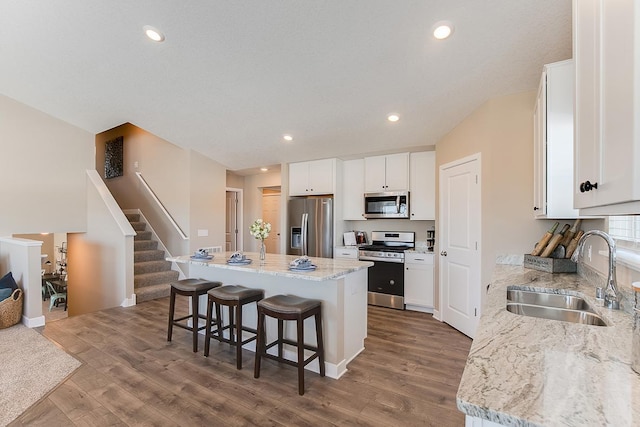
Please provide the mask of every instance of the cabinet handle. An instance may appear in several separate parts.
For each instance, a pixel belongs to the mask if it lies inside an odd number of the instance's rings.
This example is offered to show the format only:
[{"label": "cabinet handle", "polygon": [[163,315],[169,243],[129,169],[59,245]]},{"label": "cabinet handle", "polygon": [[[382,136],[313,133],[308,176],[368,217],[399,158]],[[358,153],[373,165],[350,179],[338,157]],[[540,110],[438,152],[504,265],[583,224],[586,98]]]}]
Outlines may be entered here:
[{"label": "cabinet handle", "polygon": [[535,207],[534,206],[533,210],[536,211],[540,209],[541,208]]},{"label": "cabinet handle", "polygon": [[598,188],[598,184],[597,182],[592,184],[589,180],[586,181],[580,184],[580,192],[582,193],[590,191],[593,189],[597,189]]}]

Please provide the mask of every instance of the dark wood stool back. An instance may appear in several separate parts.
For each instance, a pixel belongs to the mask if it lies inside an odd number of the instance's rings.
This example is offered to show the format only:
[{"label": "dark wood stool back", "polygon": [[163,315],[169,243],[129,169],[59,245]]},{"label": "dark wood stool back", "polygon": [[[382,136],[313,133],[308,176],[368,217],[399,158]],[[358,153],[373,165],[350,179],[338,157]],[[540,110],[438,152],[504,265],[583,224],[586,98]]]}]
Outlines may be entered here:
[{"label": "dark wood stool back", "polygon": [[[211,339],[215,339],[221,342],[224,342],[236,347],[236,361],[237,369],[242,369],[242,346],[256,339],[256,330],[243,325],[242,318],[242,309],[244,305],[254,302],[258,302],[264,298],[264,290],[248,288],[242,286],[232,285],[228,285],[212,289],[208,292],[208,298],[206,322],[205,343],[204,355],[209,356],[210,344]],[[224,327],[221,306],[228,306],[229,324]],[[216,329],[212,331],[213,323],[213,306],[215,305],[216,316]],[[250,332],[252,336],[245,340],[242,339],[242,331]],[[229,338],[224,337],[224,330],[229,330]]]},{"label": "dark wood stool back", "polygon": [[[258,336],[256,348],[256,358],[254,370],[254,377],[259,379],[260,373],[261,361],[263,357],[298,367],[298,391],[300,395],[304,395],[304,367],[316,358],[319,362],[320,377],[325,377],[324,352],[321,313],[321,301],[303,298],[292,295],[275,295],[258,302]],[[317,341],[315,347],[304,343],[304,320],[314,315]],[[278,336],[276,340],[266,345],[265,316],[269,316],[278,320]],[[285,320],[296,321],[297,329],[297,341],[284,338],[283,333]],[[297,346],[297,362],[283,358],[283,344]],[[270,354],[266,351],[277,344],[277,355]],[[304,360],[304,349],[313,351],[312,356]]]},{"label": "dark wood stool back", "polygon": [[[198,346],[198,331],[205,329],[205,326],[199,327],[199,319],[207,319],[204,315],[199,314],[199,305],[198,300],[200,296],[205,294],[211,289],[222,286],[221,282],[198,279],[185,279],[171,283],[168,329],[167,341],[170,342],[172,339],[173,325],[191,331],[193,335],[193,352],[197,352]],[[183,295],[191,298],[192,314],[175,319],[175,301],[176,295]],[[186,323],[181,323],[189,318],[193,321],[191,327]]]}]

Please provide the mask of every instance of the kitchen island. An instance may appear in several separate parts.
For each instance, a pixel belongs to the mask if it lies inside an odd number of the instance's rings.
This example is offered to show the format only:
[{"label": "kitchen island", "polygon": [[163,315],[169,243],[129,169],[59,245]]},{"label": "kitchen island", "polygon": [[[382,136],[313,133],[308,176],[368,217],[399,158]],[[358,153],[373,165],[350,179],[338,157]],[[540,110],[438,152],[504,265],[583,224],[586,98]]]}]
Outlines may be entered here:
[{"label": "kitchen island", "polygon": [[[264,261],[259,261],[259,254],[247,252],[245,256],[253,261],[247,265],[233,265],[226,263],[232,252],[215,253],[212,260],[197,260],[187,256],[171,257],[166,260],[188,265],[188,277],[199,278],[247,287],[264,289],[266,297],[278,294],[289,294],[321,300],[325,355],[326,376],[337,379],[346,372],[348,363],[364,349],[364,339],[367,333],[367,270],[373,262],[344,259],[310,258],[317,267],[315,271],[298,272],[289,270],[289,264],[297,257],[288,255],[267,254]],[[248,305],[243,312],[243,324],[255,329],[257,317],[255,305]],[[305,322],[305,342],[315,343],[315,329],[312,319]],[[269,342],[277,336],[277,322],[268,318],[267,327],[267,337]],[[295,323],[285,322],[285,336],[295,340]],[[199,312],[206,313],[206,295],[200,298]],[[318,362],[314,360],[306,368],[318,372]],[[255,352],[255,342],[251,342],[243,347]],[[285,356],[295,360],[295,354],[292,350]]]},{"label": "kitchen island", "polygon": [[[574,274],[551,274],[510,265],[496,265],[477,332],[470,351],[457,396],[458,409],[467,414],[467,426],[631,426],[640,424],[640,376],[630,368],[631,358],[632,317],[628,300],[622,310],[610,310],[596,303],[594,282]],[[540,291],[554,289],[559,293],[582,296],[609,325],[596,326],[522,316],[505,310],[507,288],[514,285],[526,290]]]}]

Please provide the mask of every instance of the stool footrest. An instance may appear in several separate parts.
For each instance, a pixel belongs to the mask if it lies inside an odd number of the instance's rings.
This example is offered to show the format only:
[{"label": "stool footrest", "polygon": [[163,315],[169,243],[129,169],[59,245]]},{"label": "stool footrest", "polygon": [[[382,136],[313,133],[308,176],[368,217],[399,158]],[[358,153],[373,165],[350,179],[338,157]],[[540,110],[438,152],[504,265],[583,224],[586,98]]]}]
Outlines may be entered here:
[{"label": "stool footrest", "polygon": [[[235,344],[238,340],[231,341],[230,339],[223,336],[218,336],[217,328],[212,328],[211,331],[210,338],[222,342],[229,344]],[[244,345],[248,343],[257,339],[257,333],[256,329],[251,328],[247,327],[242,327],[242,331],[249,332],[255,335],[241,342],[241,345]],[[234,333],[236,330],[235,325],[228,325],[221,328],[221,333],[231,328]]]},{"label": "stool footrest", "polygon": [[[287,339],[283,339],[282,341],[276,340],[269,344],[265,346],[265,352],[261,354],[262,357],[266,357],[270,359],[279,361],[290,364],[290,365],[297,366],[296,362],[279,356],[267,353],[267,350],[281,343],[296,346],[298,345],[295,341]],[[315,353],[301,363],[305,366],[312,361],[318,357],[318,347],[306,344],[302,345],[305,350],[309,350]]]}]

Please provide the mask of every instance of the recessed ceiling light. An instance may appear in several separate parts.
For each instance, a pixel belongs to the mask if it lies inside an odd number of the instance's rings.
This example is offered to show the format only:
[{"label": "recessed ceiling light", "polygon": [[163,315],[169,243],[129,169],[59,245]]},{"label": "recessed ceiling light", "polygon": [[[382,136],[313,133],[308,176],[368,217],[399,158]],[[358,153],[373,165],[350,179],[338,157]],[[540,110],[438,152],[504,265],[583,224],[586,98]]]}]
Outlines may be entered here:
[{"label": "recessed ceiling light", "polygon": [[390,114],[387,116],[387,120],[391,122],[397,122],[399,120],[399,116],[396,114]]},{"label": "recessed ceiling light", "polygon": [[293,141],[293,137],[291,135],[285,134],[284,136],[283,134],[283,139],[286,141]]},{"label": "recessed ceiling light", "polygon": [[433,25],[433,34],[436,39],[440,40],[448,38],[453,32],[454,27],[452,23],[448,21],[440,21]]},{"label": "recessed ceiling light", "polygon": [[163,33],[157,29],[151,26],[147,25],[143,26],[143,30],[146,36],[153,41],[158,42],[162,42],[166,39]]},{"label": "recessed ceiling light", "polygon": [[268,170],[268,168],[264,167],[260,168],[260,171],[265,172],[269,171]]}]

